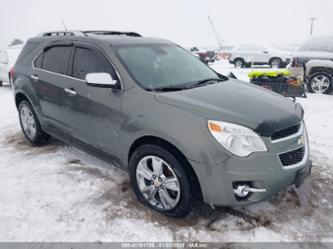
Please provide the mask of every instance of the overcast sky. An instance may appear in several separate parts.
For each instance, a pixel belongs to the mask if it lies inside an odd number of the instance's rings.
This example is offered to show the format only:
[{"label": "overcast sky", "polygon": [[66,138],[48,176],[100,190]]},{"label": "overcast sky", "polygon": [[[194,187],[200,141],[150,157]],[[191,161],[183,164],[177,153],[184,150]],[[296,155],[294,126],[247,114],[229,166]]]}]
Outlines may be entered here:
[{"label": "overcast sky", "polygon": [[196,45],[201,46],[205,45],[209,46],[217,44],[207,18],[208,14],[212,18],[220,36],[227,44],[257,43],[278,44],[299,43],[308,37],[310,26],[309,18],[313,16],[318,17],[314,29],[314,34],[333,34],[333,0],[327,0],[183,0],[51,0],[0,0],[0,7],[1,11],[0,18],[0,47],[5,47],[14,38],[26,39],[43,31],[63,29],[61,18],[63,18],[68,28],[75,30],[103,29],[110,30],[125,30],[136,31],[146,36],[150,36],[166,38],[186,47]]}]

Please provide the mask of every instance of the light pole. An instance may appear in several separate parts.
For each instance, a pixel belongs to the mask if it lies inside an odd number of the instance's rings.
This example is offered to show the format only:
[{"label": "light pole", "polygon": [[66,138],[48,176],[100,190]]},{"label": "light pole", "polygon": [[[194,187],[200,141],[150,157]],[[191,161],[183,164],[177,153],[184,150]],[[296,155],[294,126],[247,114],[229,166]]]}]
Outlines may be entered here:
[{"label": "light pole", "polygon": [[309,19],[310,21],[310,35],[311,37],[313,33],[313,29],[315,20],[317,20],[317,18],[315,17],[313,17]]}]

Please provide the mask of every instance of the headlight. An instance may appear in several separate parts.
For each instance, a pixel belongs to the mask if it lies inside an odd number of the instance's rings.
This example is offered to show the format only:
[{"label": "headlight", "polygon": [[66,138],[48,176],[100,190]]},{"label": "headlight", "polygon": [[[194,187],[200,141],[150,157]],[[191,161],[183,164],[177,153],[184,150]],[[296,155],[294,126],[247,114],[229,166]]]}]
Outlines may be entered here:
[{"label": "headlight", "polygon": [[240,157],[245,157],[249,155],[254,152],[267,151],[267,149],[264,143],[260,137],[252,130],[246,127],[235,124],[225,122],[208,120],[208,128],[211,133],[216,140],[226,149],[232,153]]}]

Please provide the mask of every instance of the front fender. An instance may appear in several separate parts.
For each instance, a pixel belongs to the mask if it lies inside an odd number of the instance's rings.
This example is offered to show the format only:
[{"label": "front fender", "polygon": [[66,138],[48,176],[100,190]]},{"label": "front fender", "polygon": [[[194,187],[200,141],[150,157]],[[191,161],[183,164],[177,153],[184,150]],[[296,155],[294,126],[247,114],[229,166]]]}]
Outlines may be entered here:
[{"label": "front fender", "polygon": [[317,68],[328,68],[332,70],[333,70],[333,61],[329,60],[315,59],[316,60],[311,60],[306,63],[305,66],[305,73],[306,77],[310,75],[316,67]]}]

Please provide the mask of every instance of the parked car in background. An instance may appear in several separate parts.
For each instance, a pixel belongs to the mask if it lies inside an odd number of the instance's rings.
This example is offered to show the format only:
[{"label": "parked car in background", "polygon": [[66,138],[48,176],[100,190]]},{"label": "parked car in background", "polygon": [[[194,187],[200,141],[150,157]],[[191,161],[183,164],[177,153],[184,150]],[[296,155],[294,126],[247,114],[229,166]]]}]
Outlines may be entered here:
[{"label": "parked car in background", "polygon": [[288,67],[288,69],[291,73],[292,76],[302,76],[307,85],[309,92],[313,92],[318,93],[327,94],[331,92],[333,87],[333,36],[322,36],[318,37],[313,37],[307,40],[292,57],[291,63]]},{"label": "parked car in background", "polygon": [[135,194],[144,205],[169,216],[180,217],[187,216],[196,205],[204,202],[213,206],[237,206],[267,200],[286,187],[295,184],[298,188],[310,172],[311,166],[306,128],[303,118],[304,111],[300,105],[267,90],[219,74],[180,47],[169,41],[155,38],[146,38],[132,32],[90,32],[73,33],[64,31],[70,35],[56,36],[42,36],[29,39],[14,67],[13,92],[22,130],[27,140],[36,145],[45,143],[51,135],[65,142],[76,146],[128,171]]},{"label": "parked car in background", "polygon": [[0,86],[2,86],[4,82],[9,83],[10,83],[10,71],[13,67],[23,47],[23,45],[18,45],[14,46],[11,46],[9,47],[5,50],[0,51]]},{"label": "parked car in background", "polygon": [[193,54],[203,62],[206,64],[216,62],[214,61],[218,60],[218,53],[216,51],[212,50],[200,50],[200,49],[196,47],[192,47],[190,50],[191,53]]},{"label": "parked car in background", "polygon": [[291,55],[287,52],[278,50],[278,49],[269,46],[259,45],[253,45],[247,44],[249,45],[243,45],[236,47],[233,49],[229,58],[229,62],[235,65],[236,68],[249,67],[253,64],[254,65],[269,65],[273,68],[280,68],[284,67],[289,64]]}]

